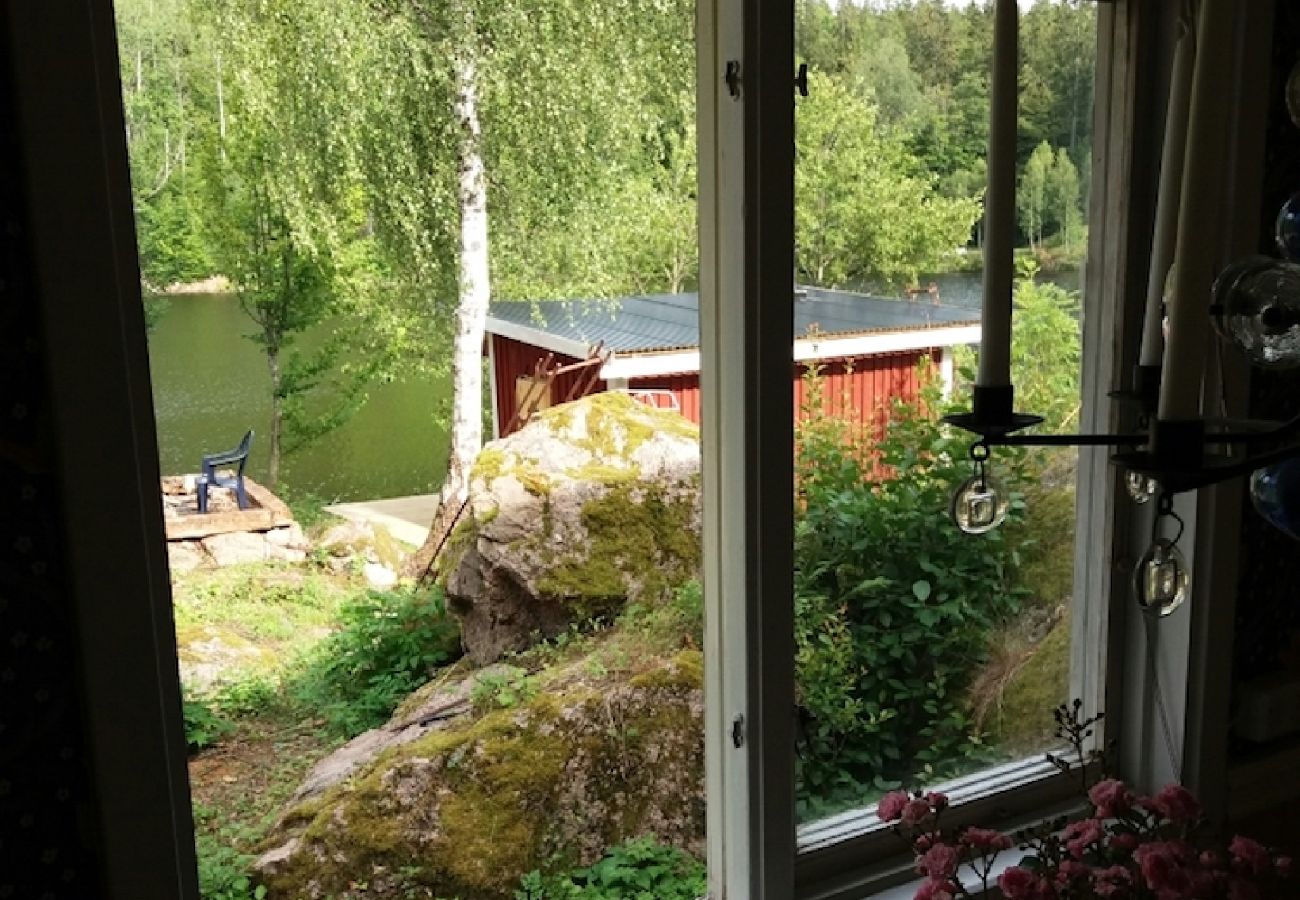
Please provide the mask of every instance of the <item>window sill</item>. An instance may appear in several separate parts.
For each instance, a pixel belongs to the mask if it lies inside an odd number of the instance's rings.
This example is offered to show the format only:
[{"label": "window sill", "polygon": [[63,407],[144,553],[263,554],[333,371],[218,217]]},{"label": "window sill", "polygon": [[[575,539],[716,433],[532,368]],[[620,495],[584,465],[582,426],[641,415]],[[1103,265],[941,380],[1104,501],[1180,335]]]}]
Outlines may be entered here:
[{"label": "window sill", "polygon": [[[796,895],[800,900],[861,900],[867,898],[910,900],[919,885],[911,856],[888,824],[880,822],[874,805],[843,813],[800,827],[797,832]],[[1063,775],[1042,757],[1009,763],[931,787],[949,796],[952,807],[945,824],[958,827],[968,824],[995,826],[1009,832],[1080,811],[1076,780]],[[1020,855],[1012,851],[998,872],[1017,861]]]}]

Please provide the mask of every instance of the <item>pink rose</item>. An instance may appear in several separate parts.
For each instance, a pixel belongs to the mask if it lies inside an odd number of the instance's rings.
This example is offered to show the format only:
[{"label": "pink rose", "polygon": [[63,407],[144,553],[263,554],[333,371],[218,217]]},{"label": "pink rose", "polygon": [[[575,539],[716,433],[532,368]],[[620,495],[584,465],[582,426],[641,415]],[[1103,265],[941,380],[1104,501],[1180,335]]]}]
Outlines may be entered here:
[{"label": "pink rose", "polygon": [[914,896],[914,900],[954,900],[953,888],[951,883],[945,879],[927,878],[920,886]]},{"label": "pink rose", "polygon": [[1111,818],[1122,814],[1130,809],[1132,804],[1132,794],[1122,781],[1115,779],[1107,779],[1097,783],[1089,790],[1089,798],[1095,806],[1097,816],[1103,818]]},{"label": "pink rose", "polygon": [[1180,859],[1180,848],[1169,842],[1153,842],[1139,846],[1134,855],[1138,863],[1147,886],[1163,899],[1166,894],[1175,898],[1191,889],[1191,881]]},{"label": "pink rose", "polygon": [[1072,860],[1063,860],[1057,868],[1056,879],[1057,885],[1063,888],[1067,887],[1073,882],[1088,879],[1092,871],[1091,867],[1083,863]]},{"label": "pink rose", "polygon": [[1103,832],[1100,822],[1094,819],[1087,819],[1071,823],[1063,830],[1062,839],[1069,853],[1076,859],[1080,859],[1089,847],[1101,840],[1103,836]]},{"label": "pink rose", "polygon": [[1032,872],[1019,866],[1011,866],[998,877],[998,886],[1004,896],[1005,900],[1038,900],[1044,892],[1045,883]]},{"label": "pink rose", "polygon": [[1170,784],[1161,790],[1151,801],[1152,808],[1159,814],[1174,823],[1187,824],[1195,822],[1202,815],[1199,803],[1191,792],[1179,784]]},{"label": "pink rose", "polygon": [[940,843],[930,848],[917,862],[917,868],[920,873],[935,878],[948,878],[956,873],[960,860],[959,852],[952,846]]},{"label": "pink rose", "polygon": [[963,832],[960,839],[963,844],[982,854],[1010,849],[1013,845],[1011,839],[997,830],[970,827]]},{"label": "pink rose", "polygon": [[1094,893],[1099,897],[1105,898],[1112,897],[1122,897],[1128,894],[1132,885],[1132,873],[1121,864],[1104,869],[1095,870],[1092,874]]},{"label": "pink rose", "polygon": [[929,834],[921,834],[914,840],[913,847],[914,851],[919,855],[928,851],[934,845],[934,838]]},{"label": "pink rose", "polygon": [[931,813],[930,805],[923,799],[914,798],[908,801],[901,811],[901,820],[904,825],[914,826],[925,820]]},{"label": "pink rose", "polygon": [[904,791],[893,791],[883,796],[878,803],[877,812],[879,819],[885,822],[894,821],[898,819],[909,800],[909,795]]},{"label": "pink rose", "polygon": [[948,807],[949,803],[947,795],[937,792],[930,792],[925,795],[924,799],[929,803],[931,807],[936,813],[941,812]]},{"label": "pink rose", "polygon": [[1140,841],[1137,835],[1129,832],[1121,832],[1111,835],[1109,843],[1112,848],[1126,853],[1135,850]]},{"label": "pink rose", "polygon": [[1242,866],[1257,875],[1263,874],[1272,868],[1272,861],[1269,853],[1265,847],[1252,839],[1239,835],[1234,837],[1229,846],[1229,852]]}]

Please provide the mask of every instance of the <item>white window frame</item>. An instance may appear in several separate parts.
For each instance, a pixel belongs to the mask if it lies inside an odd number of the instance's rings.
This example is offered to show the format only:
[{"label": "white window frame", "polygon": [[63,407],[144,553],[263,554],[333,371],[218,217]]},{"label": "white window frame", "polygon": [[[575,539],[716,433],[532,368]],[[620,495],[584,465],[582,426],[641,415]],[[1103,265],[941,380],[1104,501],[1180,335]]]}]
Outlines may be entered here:
[{"label": "white window frame", "polygon": [[[67,577],[74,593],[107,889],[116,897],[186,899],[197,895],[174,645],[155,478],[157,473],[111,10],[108,0],[82,4],[8,5],[2,14],[17,91],[26,104],[17,137],[26,152],[28,201],[39,214],[30,234],[46,336],[70,557]],[[710,888],[714,900],[863,897],[884,882],[863,863],[871,835],[796,858],[794,803],[792,576],[791,260],[793,0],[699,0],[698,26],[705,525],[707,614],[706,719]],[[1153,153],[1154,89],[1137,75],[1154,58],[1153,17],[1170,4],[1119,0],[1099,4],[1099,95],[1116,97],[1098,117],[1089,285],[1108,298],[1142,296],[1144,241],[1149,241]],[[1120,514],[1119,485],[1099,450],[1081,455],[1080,588],[1091,599],[1075,625],[1075,694],[1104,704],[1120,723],[1126,769],[1150,784],[1162,773],[1142,771],[1141,759],[1154,757],[1148,721],[1127,591],[1133,517]],[[1231,625],[1239,496],[1231,486],[1203,494],[1196,508],[1196,591],[1177,637],[1159,648],[1167,689],[1175,687],[1183,772],[1212,811],[1226,806],[1227,655],[1213,641]],[[1253,248],[1261,164],[1259,140],[1268,54],[1239,69],[1229,215],[1220,224],[1224,257]],[[1141,311],[1111,302],[1090,317],[1085,428],[1115,424],[1101,392],[1126,380]],[[1237,41],[1268,47],[1270,4],[1249,4]],[[82,473],[105,466],[123,476],[88,496]],[[728,60],[740,63],[740,98],[733,98],[722,77]],[[1229,405],[1240,402],[1244,379],[1233,376]],[[731,740],[737,715],[744,716],[740,748]],[[1024,795],[1036,807],[1049,797]],[[1002,806],[1006,793],[983,801]]]},{"label": "white window frame", "polygon": [[[852,900],[910,878],[910,861],[888,856],[889,836],[869,812],[836,817],[798,852],[794,808],[791,442],[792,396],[788,377],[792,311],[792,0],[700,0],[698,20],[702,382],[705,515],[706,693],[710,889],[712,898]],[[1099,4],[1093,184],[1084,359],[1083,431],[1118,431],[1125,414],[1107,392],[1130,381],[1141,325],[1171,39],[1176,4],[1115,0]],[[1157,787],[1175,774],[1157,763],[1157,732],[1146,674],[1143,624],[1130,599],[1131,569],[1148,532],[1150,510],[1131,505],[1105,448],[1080,450],[1070,695],[1108,713],[1109,733],[1120,741],[1120,772],[1141,788]],[[1180,499],[1194,562],[1195,594],[1183,610],[1164,622],[1154,662],[1164,684],[1176,758],[1188,783],[1203,790],[1225,786],[1228,655],[1214,649],[1211,636],[1230,630],[1239,499],[1232,485]],[[1045,766],[1029,760],[966,780],[955,789],[973,794],[953,818],[986,822],[995,815],[1032,817],[1067,803],[1074,788]],[[1263,89],[1231,94],[1237,128],[1226,195],[1234,213],[1219,223],[1224,260],[1253,244],[1261,159]],[[1236,39],[1267,47],[1272,11],[1251,3]],[[1257,54],[1237,72],[1242,85],[1268,85],[1268,54]],[[741,92],[736,98],[723,77],[729,59],[740,63]],[[730,729],[744,715],[744,743],[733,747]],[[1241,402],[1243,379],[1234,374],[1229,408]],[[1222,808],[1222,798],[1207,795],[1207,809]]]}]

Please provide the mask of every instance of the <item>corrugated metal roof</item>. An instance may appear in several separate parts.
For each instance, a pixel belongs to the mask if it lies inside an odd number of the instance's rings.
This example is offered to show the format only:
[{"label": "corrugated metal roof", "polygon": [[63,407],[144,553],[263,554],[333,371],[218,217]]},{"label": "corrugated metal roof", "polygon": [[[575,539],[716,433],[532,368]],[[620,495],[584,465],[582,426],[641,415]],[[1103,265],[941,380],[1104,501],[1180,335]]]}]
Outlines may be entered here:
[{"label": "corrugated metal roof", "polygon": [[[694,348],[699,345],[698,293],[637,296],[611,299],[516,302],[492,302],[488,316],[503,322],[534,329],[568,340],[593,345],[601,341],[607,349],[629,353]],[[934,304],[927,302],[882,298],[856,293],[808,287],[805,295],[795,302],[795,336],[802,337],[815,327],[822,336],[844,336],[979,323],[978,310]]]}]

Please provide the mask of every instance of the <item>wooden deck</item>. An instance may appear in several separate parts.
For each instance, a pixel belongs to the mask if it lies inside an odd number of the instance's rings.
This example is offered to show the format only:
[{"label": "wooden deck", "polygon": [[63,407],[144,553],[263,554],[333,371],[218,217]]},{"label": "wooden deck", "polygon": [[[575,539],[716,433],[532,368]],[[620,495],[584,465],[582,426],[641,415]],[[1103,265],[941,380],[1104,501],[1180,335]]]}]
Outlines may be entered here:
[{"label": "wooden deck", "polygon": [[337,504],[325,507],[326,511],[354,522],[382,524],[394,537],[403,542],[417,547],[423,544],[438,507],[438,494],[426,494],[368,501]]}]

